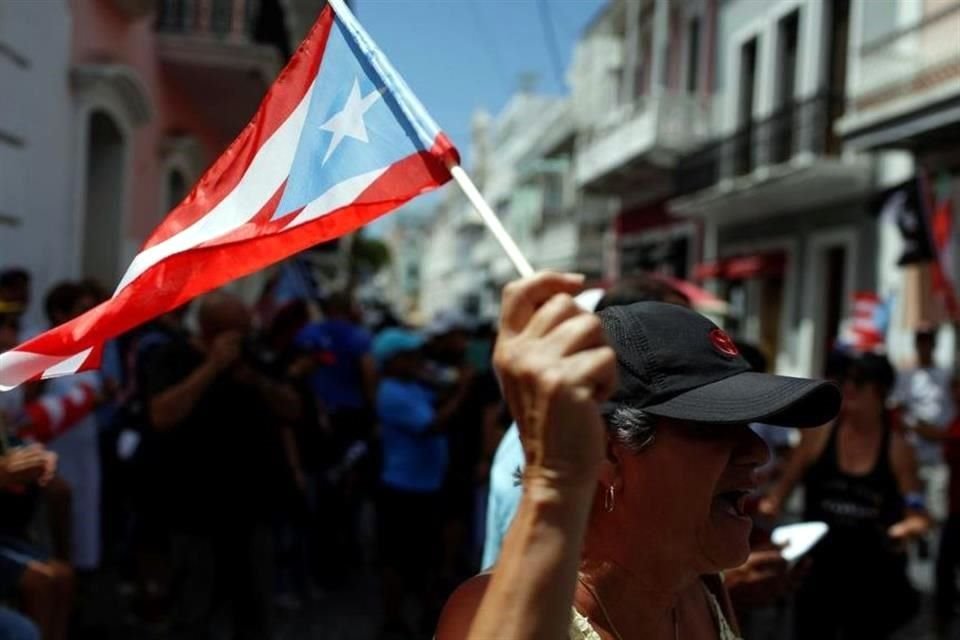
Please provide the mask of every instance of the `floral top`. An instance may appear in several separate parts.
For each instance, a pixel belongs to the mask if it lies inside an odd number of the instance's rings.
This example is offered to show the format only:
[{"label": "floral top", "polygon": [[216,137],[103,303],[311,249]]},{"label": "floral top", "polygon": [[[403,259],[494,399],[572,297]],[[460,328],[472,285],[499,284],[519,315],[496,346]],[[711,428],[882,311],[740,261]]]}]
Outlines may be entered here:
[{"label": "floral top", "polygon": [[[601,636],[594,630],[587,617],[583,616],[574,607],[569,634],[569,640],[602,640]],[[705,587],[705,592],[712,607],[719,633],[719,640],[742,640],[731,628],[724,615],[719,603],[713,593]]]}]

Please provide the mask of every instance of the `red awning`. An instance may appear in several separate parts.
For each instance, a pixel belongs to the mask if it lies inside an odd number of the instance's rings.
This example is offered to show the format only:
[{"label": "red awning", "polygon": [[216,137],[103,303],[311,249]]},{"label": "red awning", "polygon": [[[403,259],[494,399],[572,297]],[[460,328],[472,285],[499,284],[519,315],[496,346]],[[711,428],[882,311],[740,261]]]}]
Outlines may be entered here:
[{"label": "red awning", "polygon": [[783,276],[786,268],[786,256],[784,252],[770,252],[727,258],[717,261],[698,264],[694,269],[694,279],[699,280],[713,279],[742,280],[763,277]]},{"label": "red awning", "polygon": [[690,300],[692,307],[698,311],[705,313],[726,314],[728,309],[728,304],[709,291],[700,287],[693,283],[662,274],[652,274],[654,278],[663,282]]},{"label": "red awning", "polygon": [[711,279],[718,279],[722,277],[723,271],[723,264],[718,261],[712,261],[698,264],[694,267],[692,277],[694,280],[701,281]]}]

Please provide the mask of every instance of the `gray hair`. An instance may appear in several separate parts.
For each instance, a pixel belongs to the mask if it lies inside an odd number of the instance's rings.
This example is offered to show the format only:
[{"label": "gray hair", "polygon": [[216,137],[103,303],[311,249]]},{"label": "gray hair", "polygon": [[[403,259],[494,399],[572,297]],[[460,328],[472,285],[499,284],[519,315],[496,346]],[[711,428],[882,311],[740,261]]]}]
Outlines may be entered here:
[{"label": "gray hair", "polygon": [[[656,418],[640,409],[627,406],[622,406],[616,408],[611,414],[605,417],[606,426],[610,437],[635,453],[640,453],[654,443],[656,432]],[[517,467],[514,471],[514,483],[517,487],[522,483],[523,471],[521,467]]]},{"label": "gray hair", "polygon": [[637,408],[626,406],[619,406],[607,418],[608,431],[611,437],[634,452],[638,453],[649,447],[654,441],[656,433],[655,427],[656,421],[655,417]]}]

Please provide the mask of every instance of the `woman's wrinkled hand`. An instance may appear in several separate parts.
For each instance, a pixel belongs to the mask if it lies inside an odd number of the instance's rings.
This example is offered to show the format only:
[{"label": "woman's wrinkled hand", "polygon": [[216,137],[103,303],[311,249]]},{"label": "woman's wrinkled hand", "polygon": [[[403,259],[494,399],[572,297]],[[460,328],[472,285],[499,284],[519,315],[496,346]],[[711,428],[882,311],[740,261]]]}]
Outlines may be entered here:
[{"label": "woman's wrinkled hand", "polygon": [[519,426],[526,457],[525,484],[528,490],[562,491],[574,487],[592,488],[605,453],[606,437],[599,406],[616,389],[616,357],[608,344],[597,316],[578,307],[573,297],[583,286],[583,276],[547,272],[509,283],[503,291],[500,331],[494,352],[494,365],[500,378],[506,400]]}]

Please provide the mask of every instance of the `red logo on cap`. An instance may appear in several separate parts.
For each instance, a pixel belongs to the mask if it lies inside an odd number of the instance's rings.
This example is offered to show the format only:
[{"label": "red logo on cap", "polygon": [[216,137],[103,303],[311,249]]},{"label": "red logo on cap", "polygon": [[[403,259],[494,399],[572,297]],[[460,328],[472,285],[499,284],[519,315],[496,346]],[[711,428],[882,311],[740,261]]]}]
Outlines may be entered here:
[{"label": "red logo on cap", "polygon": [[711,331],[709,335],[711,341],[716,349],[726,356],[735,357],[740,354],[739,350],[730,335],[718,328]]}]

